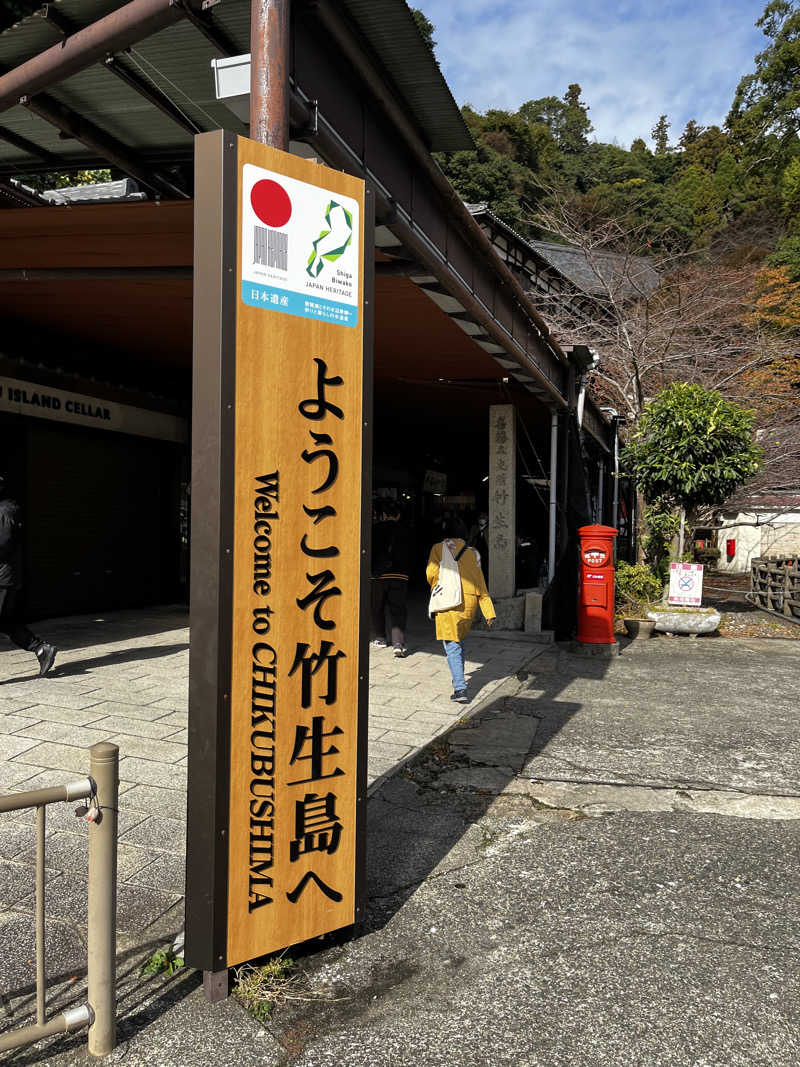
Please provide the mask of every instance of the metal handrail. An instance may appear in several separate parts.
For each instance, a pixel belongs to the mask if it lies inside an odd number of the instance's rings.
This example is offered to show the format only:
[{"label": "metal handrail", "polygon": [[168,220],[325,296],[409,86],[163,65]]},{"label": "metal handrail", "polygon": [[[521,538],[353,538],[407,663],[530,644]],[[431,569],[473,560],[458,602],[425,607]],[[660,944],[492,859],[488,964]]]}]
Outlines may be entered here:
[{"label": "metal handrail", "polygon": [[[46,1037],[89,1027],[89,1053],[94,1056],[104,1056],[114,1049],[116,1041],[116,984],[115,980],[116,924],[117,818],[119,748],[107,742],[101,742],[90,749],[90,776],[64,785],[0,796],[0,814],[32,808],[36,810],[36,885],[35,908],[36,945],[36,1024],[22,1027],[0,1036],[0,1053],[34,1044]],[[46,831],[46,805],[88,798],[90,805],[84,810],[91,827],[89,843],[89,900],[88,1003],[64,1011],[48,1022],[46,1018],[45,887]]]}]

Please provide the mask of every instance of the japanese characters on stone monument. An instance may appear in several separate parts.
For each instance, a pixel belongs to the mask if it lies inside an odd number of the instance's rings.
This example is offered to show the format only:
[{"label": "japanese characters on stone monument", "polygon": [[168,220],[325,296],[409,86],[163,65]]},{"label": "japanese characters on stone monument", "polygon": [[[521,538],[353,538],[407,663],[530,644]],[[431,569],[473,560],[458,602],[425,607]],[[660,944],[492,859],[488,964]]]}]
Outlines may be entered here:
[{"label": "japanese characters on stone monument", "polygon": [[[190,808],[187,871],[187,954],[198,967],[217,970],[354,923],[359,905],[358,866],[363,863],[363,786],[364,642],[360,635],[364,445],[363,310],[364,185],[360,180],[242,138],[226,136],[220,173],[229,165],[233,189],[222,190],[223,247],[229,248],[236,279],[221,312],[236,369],[221,400],[220,549],[222,617],[218,638],[221,668],[215,688],[196,677],[189,704],[196,752],[190,735]],[[192,773],[214,775],[219,794],[213,834],[192,800]],[[213,506],[213,480],[203,474],[203,442],[196,446],[194,507]],[[219,705],[216,759],[202,749],[209,698]],[[214,887],[192,885],[201,877],[203,841],[211,839],[219,855],[207,864]],[[214,916],[213,959],[193,946],[209,916]],[[197,211],[209,210],[214,187],[198,189]],[[204,400],[196,394],[195,436],[203,433]],[[200,600],[196,612],[200,629],[211,626]]]},{"label": "japanese characters on stone monument", "polygon": [[489,490],[489,570],[488,585],[491,596],[498,599],[515,596],[516,462],[516,431],[514,406],[510,405],[492,405],[490,409]]}]

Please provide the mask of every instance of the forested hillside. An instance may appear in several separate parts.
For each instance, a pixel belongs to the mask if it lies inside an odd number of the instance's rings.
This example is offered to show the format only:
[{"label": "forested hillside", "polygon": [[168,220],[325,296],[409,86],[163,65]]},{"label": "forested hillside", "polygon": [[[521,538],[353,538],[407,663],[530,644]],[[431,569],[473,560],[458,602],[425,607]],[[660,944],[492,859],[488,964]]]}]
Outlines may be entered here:
[{"label": "forested hillside", "polygon": [[[682,130],[673,130],[668,114],[654,115],[652,127],[628,147],[598,142],[592,135],[591,106],[577,83],[568,86],[565,93],[527,101],[516,111],[462,109],[477,149],[438,157],[444,171],[466,202],[482,202],[523,236],[558,240],[582,247],[606,294],[592,322],[576,321],[568,301],[541,308],[554,332],[563,342],[582,340],[597,345],[601,358],[590,383],[596,395],[636,424],[647,401],[674,380],[701,384],[755,411],[766,462],[752,486],[771,491],[799,487],[800,470],[800,0],[770,0],[758,24],[764,34],[764,48],[740,82],[723,125],[705,128],[692,119]],[[637,286],[634,257],[645,254],[664,280],[656,290],[630,299]],[[619,273],[603,276],[601,256],[608,251],[621,253]],[[418,12],[418,27],[433,48],[435,28]]]},{"label": "forested hillside", "polygon": [[[478,150],[439,157],[444,170],[466,201],[486,201],[495,213],[524,234],[536,234],[536,207],[553,186],[571,194],[588,220],[603,216],[624,219],[656,247],[708,248],[728,229],[730,242],[773,248],[781,242],[780,263],[789,262],[800,273],[800,240],[794,230],[800,207],[800,6],[796,0],[771,0],[759,23],[766,37],[764,51],[756,58],[753,72],[742,79],[723,126],[702,127],[692,119],[683,130],[673,130],[668,114],[653,115],[653,126],[627,148],[593,140],[590,101],[584,101],[580,84],[569,85],[563,96],[550,96],[525,102],[516,112],[491,109],[482,114],[465,105],[463,112]],[[645,136],[650,136],[654,148],[647,147]]]}]

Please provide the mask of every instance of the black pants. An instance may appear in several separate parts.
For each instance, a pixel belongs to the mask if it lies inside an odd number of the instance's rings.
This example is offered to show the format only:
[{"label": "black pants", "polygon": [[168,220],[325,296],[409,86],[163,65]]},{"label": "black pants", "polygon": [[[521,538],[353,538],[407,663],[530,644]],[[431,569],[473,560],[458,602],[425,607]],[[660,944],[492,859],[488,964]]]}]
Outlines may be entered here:
[{"label": "black pants", "polygon": [[404,647],[407,616],[407,603],[408,581],[394,578],[378,578],[371,581],[371,596],[373,637],[386,640],[386,608],[388,607],[391,629],[391,645]]},{"label": "black pants", "polygon": [[43,642],[26,627],[18,614],[19,608],[19,590],[0,586],[0,633],[7,635],[14,644],[27,651],[35,651]]}]

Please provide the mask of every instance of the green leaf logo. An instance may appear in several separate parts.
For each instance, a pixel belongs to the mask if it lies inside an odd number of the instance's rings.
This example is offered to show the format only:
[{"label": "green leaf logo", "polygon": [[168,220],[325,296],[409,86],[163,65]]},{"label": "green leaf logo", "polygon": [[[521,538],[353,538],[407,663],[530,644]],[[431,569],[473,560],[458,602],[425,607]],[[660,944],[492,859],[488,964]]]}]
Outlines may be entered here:
[{"label": "green leaf logo", "polygon": [[323,229],[315,241],[308,259],[306,270],[310,277],[318,278],[324,267],[326,262],[335,262],[340,258],[352,240],[353,228],[352,213],[332,199],[328,204],[325,214],[327,229]]}]

